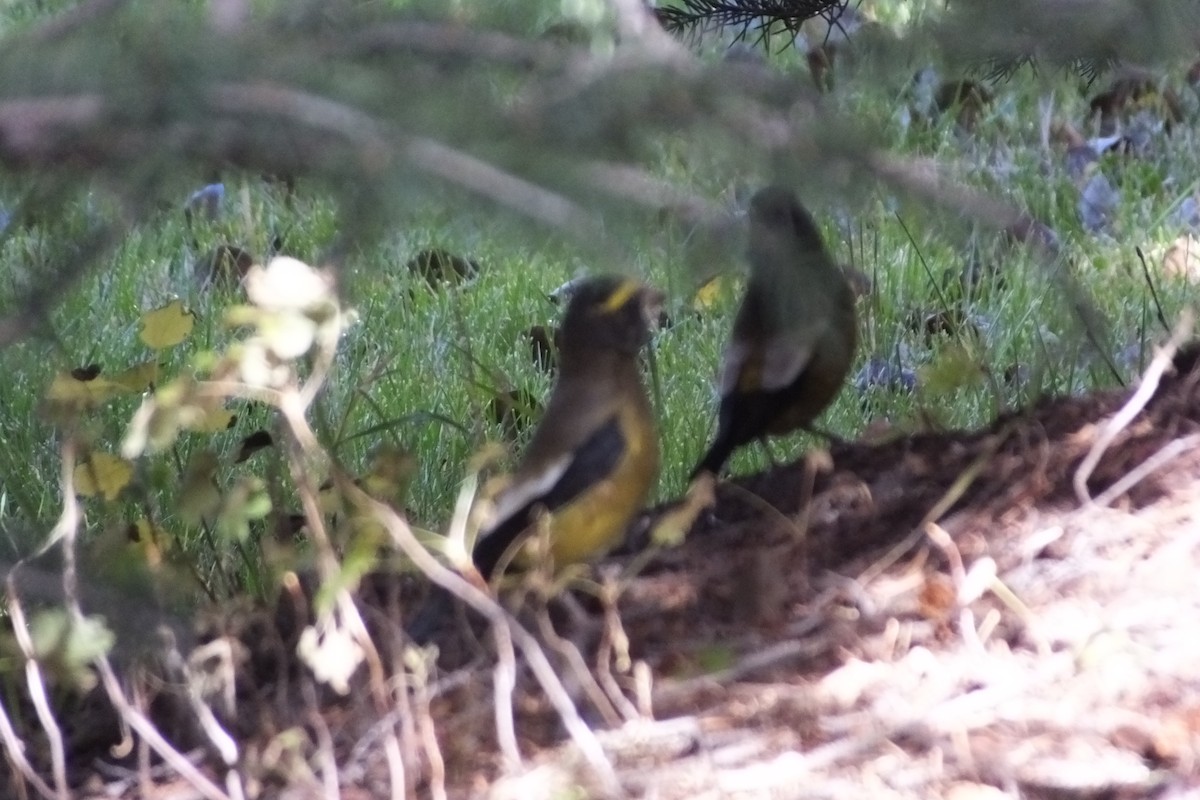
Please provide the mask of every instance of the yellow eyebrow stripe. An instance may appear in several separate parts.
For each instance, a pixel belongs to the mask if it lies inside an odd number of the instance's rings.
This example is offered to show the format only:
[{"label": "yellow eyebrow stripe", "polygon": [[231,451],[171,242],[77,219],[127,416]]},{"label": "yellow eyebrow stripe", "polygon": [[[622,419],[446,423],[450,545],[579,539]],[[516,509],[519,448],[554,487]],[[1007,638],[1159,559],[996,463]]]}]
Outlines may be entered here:
[{"label": "yellow eyebrow stripe", "polygon": [[627,280],[619,284],[601,306],[603,313],[611,313],[616,311],[625,305],[640,289],[640,285],[637,281],[631,280]]}]

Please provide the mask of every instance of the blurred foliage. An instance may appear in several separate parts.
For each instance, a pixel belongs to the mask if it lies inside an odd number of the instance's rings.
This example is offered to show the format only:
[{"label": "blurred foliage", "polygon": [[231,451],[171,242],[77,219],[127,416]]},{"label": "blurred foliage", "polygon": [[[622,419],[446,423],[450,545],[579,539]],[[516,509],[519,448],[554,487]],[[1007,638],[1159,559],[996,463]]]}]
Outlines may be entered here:
[{"label": "blurred foliage", "polygon": [[762,43],[769,43],[773,32],[779,32],[794,42],[801,34],[801,27],[807,20],[822,17],[834,26],[849,4],[849,0],[682,0],[678,4],[664,6],[655,10],[656,16],[669,32],[696,36],[711,30],[732,29],[739,39],[750,39]]},{"label": "blurred foliage", "polygon": [[[1166,53],[1195,48],[1197,24],[1200,20],[1195,4],[1111,2],[1093,3],[1045,2],[995,3],[985,0],[945,3],[945,14],[928,27],[946,58],[992,80],[1006,80],[1022,68],[1067,69],[1091,83],[1124,60],[1139,63],[1155,62]],[[834,38],[859,24],[858,4],[843,0],[681,0],[654,10],[666,30],[695,40],[714,33],[770,47],[775,39],[783,38],[789,46],[802,37],[806,26]],[[925,55],[935,57],[932,47]],[[810,25],[820,19],[824,25]]]},{"label": "blurred foliage", "polygon": [[[707,20],[706,33],[780,30],[794,42],[806,19],[822,14],[827,32],[837,27],[844,2],[686,0],[647,14],[635,3],[391,3],[344,0],[248,4],[245,17],[223,15],[236,4],[93,0],[66,7],[51,19],[8,21],[0,46],[0,188],[17,202],[0,240],[33,231],[43,244],[37,268],[14,278],[15,293],[0,317],[0,347],[42,331],[47,311],[79,277],[96,268],[133,228],[163,207],[179,207],[179,175],[198,183],[236,171],[290,184],[298,179],[335,199],[339,235],[320,261],[336,270],[347,254],[380,239],[433,197],[471,212],[481,208],[523,218],[574,238],[593,269],[627,269],[638,261],[630,231],[678,224],[690,249],[681,260],[700,275],[738,242],[729,234],[730,204],[712,200],[707,188],[768,179],[836,197],[878,187],[1027,240],[1037,227],[1021,210],[986,202],[928,171],[906,169],[880,149],[877,130],[822,103],[814,89],[763,60],[700,58],[656,24],[678,31]],[[1197,6],[1175,0],[1083,4],[958,2],[892,33],[892,52],[920,45],[919,60],[984,60],[995,65],[1167,60],[1196,50]],[[47,411],[75,415],[156,384],[155,413],[140,420],[138,452],[170,449],[181,429],[194,433],[224,429],[231,415],[215,397],[199,395],[189,373],[159,376],[154,360],[86,379],[60,374],[47,394]],[[239,355],[243,381],[269,385],[281,360],[307,351],[325,319],[285,308],[234,312],[232,320],[257,328],[254,345]],[[221,515],[202,489],[189,496],[196,514],[238,542],[265,508],[262,486],[249,482],[232,487],[238,499]],[[114,456],[96,449],[77,476],[88,494],[111,498],[143,479]],[[146,315],[139,336],[150,348],[169,348],[192,332],[193,317],[175,302]],[[693,163],[713,172],[683,186],[662,177],[667,149]],[[500,403],[497,417],[518,427],[521,402]],[[903,90],[911,74],[885,61],[886,77]],[[1083,318],[1090,313],[1086,295],[1070,286],[1066,293]],[[196,487],[208,486],[215,470],[196,468]],[[516,389],[492,380],[495,398]]]},{"label": "blurred foliage", "polygon": [[[543,3],[514,3],[533,13],[488,13],[486,4],[455,4],[437,18],[426,6],[344,1],[254,5],[245,18],[223,19],[223,4],[92,1],[41,24],[12,25],[0,44],[0,169],[22,197],[4,236],[41,222],[61,248],[13,317],[0,321],[0,344],[29,333],[46,303],[115,246],[122,231],[162,204],[166,174],[214,175],[233,168],[290,180],[301,176],[323,185],[338,201],[341,239],[328,255],[335,264],[354,244],[372,240],[432,193],[450,192],[466,206],[498,207],[577,236],[613,264],[628,262],[618,234],[621,224],[644,223],[645,211],[675,206],[694,211],[693,197],[652,177],[661,141],[682,139],[719,157],[728,172],[831,185],[841,191],[871,175],[869,132],[828,112],[797,114],[796,107],[813,103],[809,89],[755,64],[700,63],[645,16],[640,25],[615,13],[580,15],[598,32],[580,45],[565,37],[535,35],[552,19]],[[1164,60],[1194,48],[1199,12],[1194,3],[1109,1],[1097,4],[959,2],[902,34],[938,50],[947,58],[1011,66],[1029,58],[1066,64]],[[745,31],[753,18],[774,19],[793,36],[805,15],[837,12],[839,2],[686,0],[656,12],[673,29],[702,18]],[[56,230],[64,207],[84,193],[93,212],[86,230]]]}]

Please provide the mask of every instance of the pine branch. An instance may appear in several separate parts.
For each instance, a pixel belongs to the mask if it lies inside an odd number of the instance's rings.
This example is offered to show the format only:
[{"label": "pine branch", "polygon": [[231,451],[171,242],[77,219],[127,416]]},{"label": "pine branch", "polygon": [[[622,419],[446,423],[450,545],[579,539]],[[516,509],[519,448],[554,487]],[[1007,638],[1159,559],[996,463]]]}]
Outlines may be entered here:
[{"label": "pine branch", "polygon": [[654,12],[667,31],[696,39],[711,31],[738,30],[737,39],[743,40],[755,32],[755,42],[769,46],[771,34],[785,35],[791,45],[800,34],[803,23],[810,19],[824,17],[834,29],[849,0],[682,0],[682,5],[658,8]]},{"label": "pine branch", "polygon": [[[996,57],[987,59],[979,64],[973,71],[987,81],[994,82],[1008,81],[1023,68],[1027,67],[1036,75],[1039,67],[1037,58],[1031,55],[1023,55],[1014,57],[1002,58]],[[1061,69],[1084,80],[1085,87],[1090,88],[1100,77],[1114,69],[1120,63],[1115,58],[1074,58]]]}]

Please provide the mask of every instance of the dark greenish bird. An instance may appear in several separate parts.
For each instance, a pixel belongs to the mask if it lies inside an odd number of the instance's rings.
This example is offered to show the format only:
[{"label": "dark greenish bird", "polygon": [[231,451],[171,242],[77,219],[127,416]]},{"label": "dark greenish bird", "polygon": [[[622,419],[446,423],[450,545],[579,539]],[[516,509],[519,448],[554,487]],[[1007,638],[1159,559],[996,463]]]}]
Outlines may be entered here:
[{"label": "dark greenish bird", "polygon": [[857,341],[855,296],[843,270],[829,257],[814,221],[790,189],[774,185],[758,191],[750,200],[748,248],[749,278],[745,296],[735,318],[729,342],[723,357],[717,432],[713,442],[692,473],[693,479],[705,470],[717,475],[735,450],[749,442],[802,429],[811,430],[812,422],[832,403],[842,387],[853,362]]}]

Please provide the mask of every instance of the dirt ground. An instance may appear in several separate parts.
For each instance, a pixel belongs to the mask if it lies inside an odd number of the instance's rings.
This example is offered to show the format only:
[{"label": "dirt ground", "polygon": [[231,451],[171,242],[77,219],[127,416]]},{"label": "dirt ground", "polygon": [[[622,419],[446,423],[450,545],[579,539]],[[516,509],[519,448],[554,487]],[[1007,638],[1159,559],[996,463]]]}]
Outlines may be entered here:
[{"label": "dirt ground", "polygon": [[[380,653],[344,697],[316,684],[294,655],[301,624],[310,618],[303,586],[292,586],[276,609],[232,612],[207,626],[206,647],[228,643],[235,689],[199,691],[236,742],[239,784],[222,771],[211,729],[190,722],[194,702],[162,682],[141,679],[146,713],[195,765],[232,797],[387,797],[397,785],[421,797],[888,798],[1200,798],[1200,589],[1200,345],[1182,349],[1146,403],[1128,406],[1135,390],[1048,400],[978,432],[913,436],[878,444],[838,443],[824,456],[718,485],[715,500],[680,546],[614,557],[596,569],[606,587],[519,616],[537,635],[578,716],[561,715],[524,658],[496,660],[495,640],[483,626],[466,624],[437,642],[443,658],[436,666],[405,650],[397,621],[413,603],[409,583],[376,575],[359,592],[359,607]],[[120,731],[109,714],[84,704],[73,716],[68,744],[78,796],[206,797],[142,747],[120,749]],[[643,535],[665,508],[639,522]]]},{"label": "dirt ground", "polygon": [[[1185,350],[1144,408],[1125,424],[1110,423],[1132,395],[1128,391],[1047,401],[977,433],[915,436],[879,445],[834,445],[829,465],[799,464],[719,486],[717,506],[679,547],[656,556],[620,597],[620,615],[631,658],[648,667],[639,688],[636,668],[622,686],[656,721],[638,720],[605,737],[622,787],[630,795],[655,797],[1136,798],[1200,797],[1200,643],[1193,629],[1200,603],[1196,577],[1200,546],[1200,350]],[[590,785],[550,737],[528,743],[541,767],[510,781],[499,797],[553,796],[552,786]],[[1090,501],[1082,502],[1075,487],[1081,464],[1095,447],[1100,457],[1083,484]],[[471,764],[472,749],[453,756]]]}]

